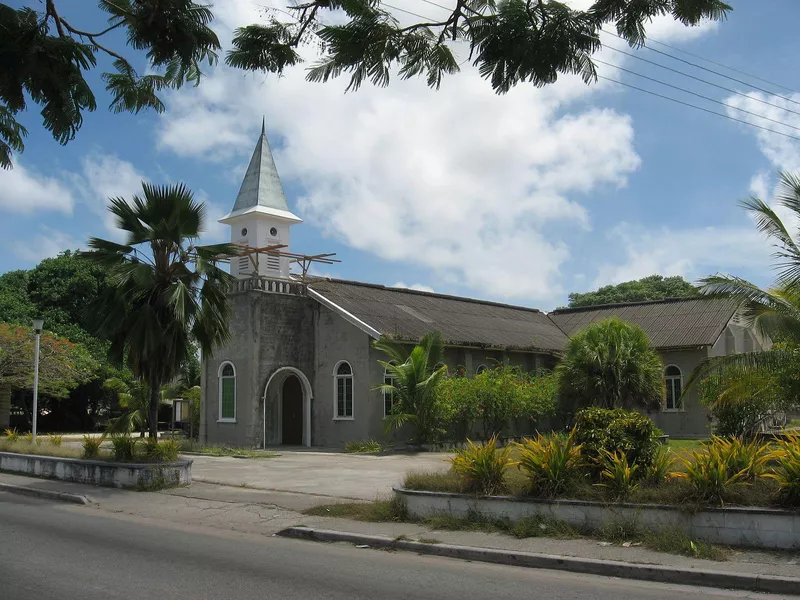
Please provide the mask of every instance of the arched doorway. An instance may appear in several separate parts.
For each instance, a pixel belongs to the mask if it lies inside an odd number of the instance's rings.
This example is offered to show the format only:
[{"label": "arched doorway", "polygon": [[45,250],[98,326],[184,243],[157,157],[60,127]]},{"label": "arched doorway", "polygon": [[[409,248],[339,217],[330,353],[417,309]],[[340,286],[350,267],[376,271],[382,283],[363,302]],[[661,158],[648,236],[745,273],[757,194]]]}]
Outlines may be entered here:
[{"label": "arched doorway", "polygon": [[281,400],[282,430],[282,445],[303,445],[303,394],[302,385],[299,379],[294,375],[289,375],[284,382],[282,387]]},{"label": "arched doorway", "polygon": [[[311,446],[311,416],[312,390],[309,380],[302,371],[294,367],[285,366],[275,370],[267,380],[262,398],[262,448],[277,445],[296,445]],[[300,431],[298,437],[297,430],[298,426]]]}]

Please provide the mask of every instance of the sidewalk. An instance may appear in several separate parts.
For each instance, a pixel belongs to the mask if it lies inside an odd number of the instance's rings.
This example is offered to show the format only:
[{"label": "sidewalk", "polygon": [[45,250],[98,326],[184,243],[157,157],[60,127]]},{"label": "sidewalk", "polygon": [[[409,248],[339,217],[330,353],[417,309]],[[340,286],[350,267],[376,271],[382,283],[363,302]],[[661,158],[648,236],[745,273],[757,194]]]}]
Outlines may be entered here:
[{"label": "sidewalk", "polygon": [[776,552],[745,550],[734,550],[727,561],[719,562],[657,552],[640,547],[607,546],[588,539],[515,538],[501,534],[457,531],[437,531],[423,525],[410,523],[370,523],[337,518],[306,516],[301,511],[316,505],[331,503],[332,498],[305,494],[257,490],[194,482],[190,487],[158,492],[132,492],[0,473],[0,482],[88,496],[93,502],[87,506],[58,504],[58,510],[92,510],[114,518],[158,520],[162,522],[166,534],[170,527],[197,527],[273,535],[286,528],[297,526],[395,538],[402,536],[409,539],[475,547],[652,565],[685,569],[800,578],[800,552]]}]

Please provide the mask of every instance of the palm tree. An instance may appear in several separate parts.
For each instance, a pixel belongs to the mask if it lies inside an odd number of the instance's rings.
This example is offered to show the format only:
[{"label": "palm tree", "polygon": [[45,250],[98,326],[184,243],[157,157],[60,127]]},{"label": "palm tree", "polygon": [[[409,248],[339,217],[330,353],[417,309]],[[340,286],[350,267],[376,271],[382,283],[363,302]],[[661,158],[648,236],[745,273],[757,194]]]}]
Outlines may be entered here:
[{"label": "palm tree", "polygon": [[384,368],[391,383],[380,385],[376,389],[393,397],[393,408],[391,414],[385,418],[387,432],[395,431],[407,423],[414,424],[417,433],[416,442],[423,443],[430,441],[437,433],[440,423],[436,391],[439,382],[446,372],[446,366],[440,365],[443,352],[442,340],[440,332],[431,332],[424,335],[418,344],[409,352],[408,347],[387,338],[376,340],[373,345],[388,356],[389,361],[378,361]]},{"label": "palm tree", "polygon": [[599,406],[603,408],[635,408],[656,409],[661,406],[665,396],[665,388],[663,380],[663,366],[657,353],[651,349],[646,333],[639,327],[615,318],[609,318],[589,325],[569,339],[562,359],[555,371],[562,410],[567,413],[586,406]]},{"label": "palm tree", "polygon": [[156,186],[142,182],[143,196],[134,196],[129,204],[124,198],[111,198],[109,210],[114,214],[117,227],[126,233],[126,242],[122,244],[96,238],[89,239],[90,251],[81,253],[82,257],[108,268],[113,289],[99,300],[95,307],[98,317],[97,332],[111,341],[110,355],[118,364],[126,361],[134,376],[145,381],[149,389],[148,424],[150,437],[157,437],[157,415],[162,385],[175,379],[197,344],[204,356],[210,356],[214,348],[226,342],[230,336],[228,321],[230,311],[226,295],[232,277],[216,266],[219,255],[234,253],[230,245],[196,246],[195,241],[203,230],[206,217],[204,204],[195,202],[192,194],[183,184]]},{"label": "palm tree", "polygon": [[746,370],[755,370],[775,374],[796,372],[800,356],[800,257],[800,247],[795,239],[800,233],[800,176],[781,171],[776,199],[777,205],[788,211],[796,222],[789,227],[783,222],[772,207],[754,196],[739,203],[751,214],[759,231],[771,241],[774,248],[776,279],[772,287],[764,289],[740,277],[719,274],[700,280],[702,294],[711,297],[723,297],[735,300],[739,305],[739,314],[745,326],[752,327],[763,337],[778,343],[768,352],[752,352],[709,358],[698,366],[687,381],[684,393],[700,380],[713,376],[717,377]]}]

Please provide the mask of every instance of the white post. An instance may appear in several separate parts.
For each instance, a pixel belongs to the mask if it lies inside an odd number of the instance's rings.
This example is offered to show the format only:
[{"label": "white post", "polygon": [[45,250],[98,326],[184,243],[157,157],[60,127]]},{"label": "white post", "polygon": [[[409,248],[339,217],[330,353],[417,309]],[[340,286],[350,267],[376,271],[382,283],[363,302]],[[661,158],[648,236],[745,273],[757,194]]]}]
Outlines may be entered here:
[{"label": "white post", "polygon": [[35,338],[34,380],[33,389],[33,404],[32,427],[32,437],[34,442],[36,441],[37,431],[38,401],[38,390],[39,368],[40,340],[41,331],[37,331]]}]

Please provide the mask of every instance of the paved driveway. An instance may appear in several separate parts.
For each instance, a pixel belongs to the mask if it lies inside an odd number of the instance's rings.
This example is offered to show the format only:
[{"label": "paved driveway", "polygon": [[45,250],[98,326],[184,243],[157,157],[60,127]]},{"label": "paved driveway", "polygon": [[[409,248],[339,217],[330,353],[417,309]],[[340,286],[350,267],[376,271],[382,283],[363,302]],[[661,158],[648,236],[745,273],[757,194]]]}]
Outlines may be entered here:
[{"label": "paved driveway", "polygon": [[408,471],[446,471],[449,467],[444,459],[452,455],[443,453],[423,453],[412,455],[396,455],[380,456],[300,451],[281,451],[277,457],[260,459],[240,459],[229,457],[190,456],[194,461],[192,468],[192,476],[194,480],[235,486],[338,497],[370,500],[390,494],[392,485],[401,483]]}]

